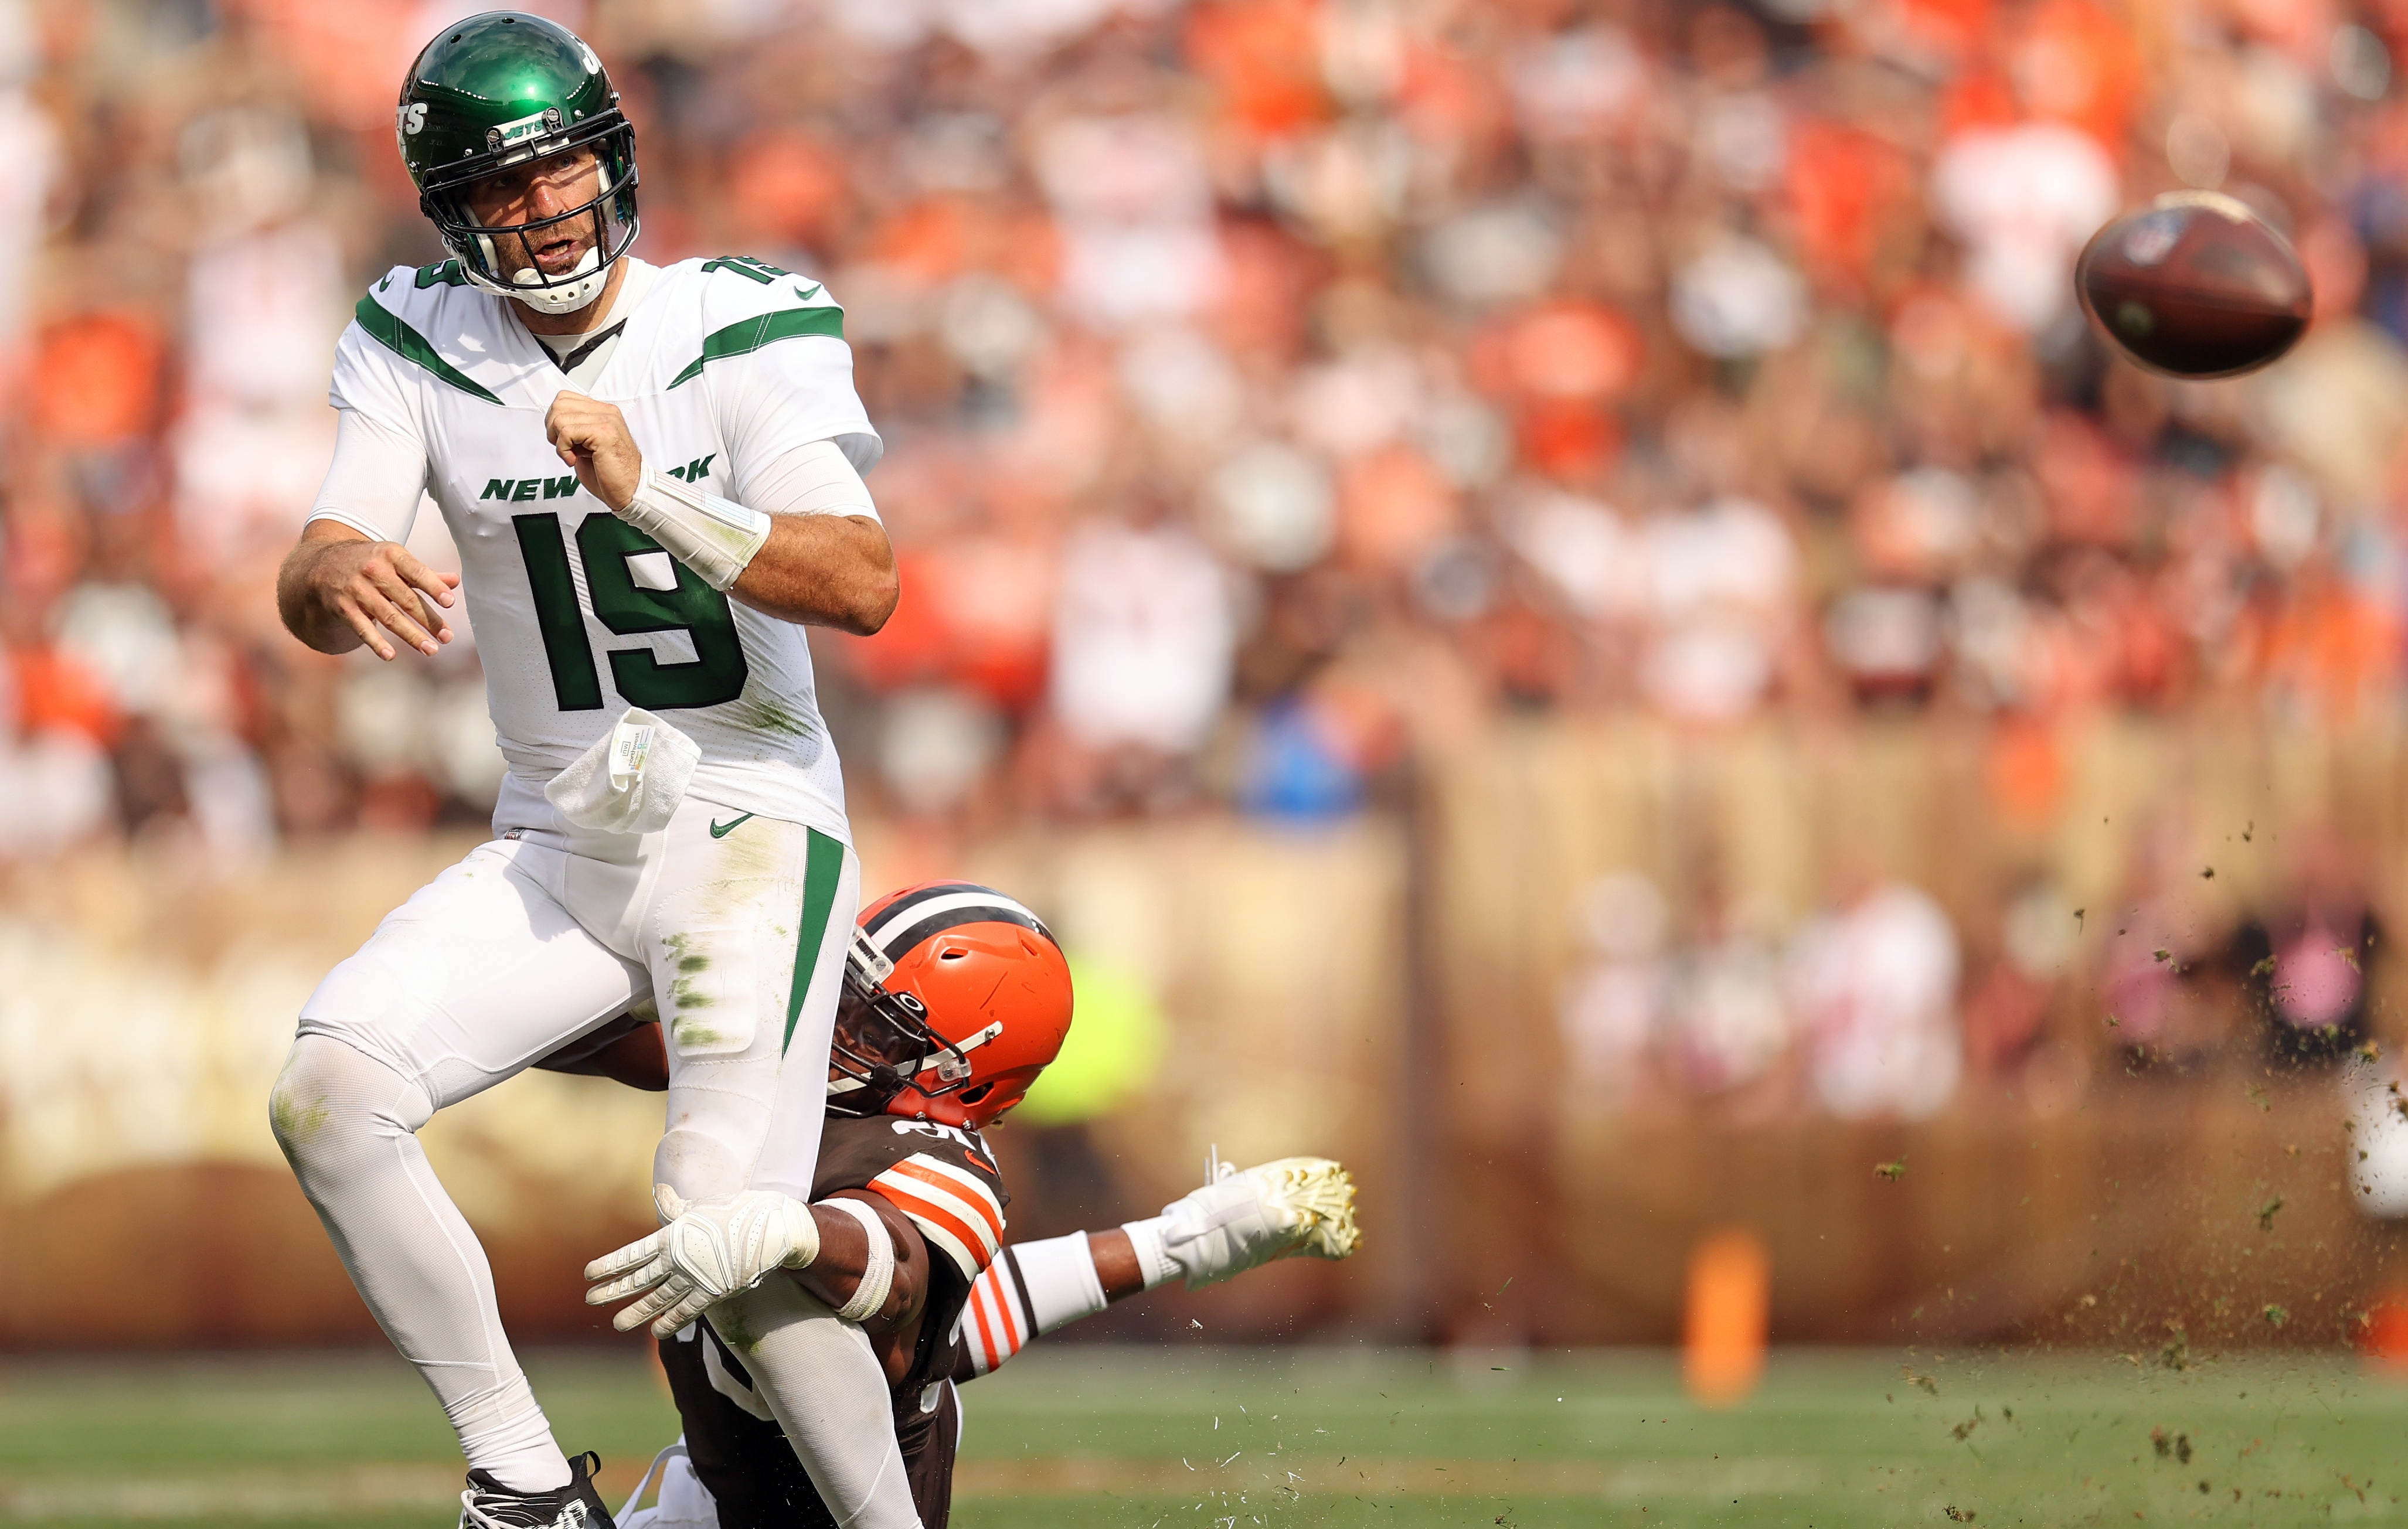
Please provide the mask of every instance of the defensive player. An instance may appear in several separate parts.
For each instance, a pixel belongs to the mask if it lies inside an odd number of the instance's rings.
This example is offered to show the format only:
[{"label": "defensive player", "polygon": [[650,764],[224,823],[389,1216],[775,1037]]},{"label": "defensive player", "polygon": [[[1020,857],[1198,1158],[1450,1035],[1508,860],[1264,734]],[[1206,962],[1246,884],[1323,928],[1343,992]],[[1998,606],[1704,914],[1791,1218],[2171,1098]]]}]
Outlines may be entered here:
[{"label": "defensive player", "polygon": [[[949,1513],[960,1383],[988,1373],[1033,1338],[1177,1276],[1197,1288],[1294,1252],[1342,1259],[1354,1246],[1351,1181],[1327,1159],[1287,1159],[1241,1173],[1218,1164],[1206,1185],[1147,1221],[1013,1247],[1001,1245],[1007,1194],[981,1131],[1015,1104],[1058,1050],[1072,1012],[1069,973],[1051,936],[1025,907],[991,889],[946,881],[903,890],[867,909],[849,965],[829,1067],[830,1103],[814,1192],[822,1217],[842,1208],[860,1219],[860,1237],[825,1228],[819,1259],[792,1277],[824,1303],[864,1319],[890,1386],[898,1436],[923,1523],[940,1529]],[[788,1450],[748,1371],[742,1338],[666,1322],[660,1355],[685,1422],[685,1437],[661,1458],[660,1500],[628,1529],[749,1529],[836,1523]],[[664,1081],[655,1026],[625,1021],[543,1063],[652,1088]],[[657,1255],[664,1233],[595,1265],[605,1274],[634,1264],[670,1284]],[[596,1299],[622,1293],[624,1281],[597,1289]]]},{"label": "defensive player", "polygon": [[[806,1210],[824,1112],[824,1065],[857,888],[837,755],[816,707],[804,624],[876,631],[898,598],[892,552],[861,477],[882,450],[854,392],[839,309],[821,284],[744,258],[649,266],[629,253],[638,233],[634,136],[598,58],[568,30],[533,16],[489,12],[444,28],[412,64],[396,111],[400,153],[452,259],[379,279],[338,342],[331,396],[339,412],[336,457],[278,589],[285,624],[317,650],[435,652],[452,636],[444,611],[468,600],[508,773],[488,842],[417,893],[311,994],[271,1104],[275,1132],[366,1304],[446,1409],[470,1466],[463,1526],[608,1526],[585,1458],[566,1460],[501,1329],[487,1260],[414,1139],[427,1119],[645,999],[656,1001],[668,1049],[667,1120],[652,1172],[661,1219],[760,1263],[731,1271],[718,1322],[742,1325],[753,1376],[823,1497],[863,1529],[914,1523],[874,1355],[861,1331],[767,1268],[810,1263],[818,1221]],[[462,553],[458,579],[430,571],[402,547],[423,493],[435,501]]]},{"label": "defensive player", "polygon": [[[1327,1159],[1293,1157],[1246,1169],[1216,1163],[1205,1185],[1144,1221],[1003,1248],[962,1298],[953,1295],[950,1255],[919,1210],[902,1212],[908,1227],[894,1232],[896,1276],[889,1309],[867,1326],[894,1381],[891,1395],[916,1506],[927,1529],[944,1529],[949,1518],[955,1449],[962,1426],[957,1387],[990,1373],[1036,1339],[1176,1278],[1197,1289],[1288,1256],[1345,1258],[1355,1246],[1351,1184],[1341,1166]],[[692,1324],[661,1343],[662,1361],[678,1402],[685,1435],[656,1461],[657,1506],[624,1517],[624,1529],[750,1529],[832,1523],[754,1392],[740,1360],[706,1324]],[[862,1185],[882,1200],[899,1179],[947,1162],[968,1172],[983,1154],[971,1148],[930,1150],[927,1141],[899,1142],[886,1121],[829,1121],[820,1193],[837,1194]],[[825,1251],[808,1273],[824,1300],[845,1301],[876,1274],[867,1258],[849,1250]],[[905,1197],[875,1207],[892,1226]],[[906,1283],[903,1270],[925,1265],[925,1283]],[[624,1508],[632,1510],[652,1479],[650,1472]]]}]

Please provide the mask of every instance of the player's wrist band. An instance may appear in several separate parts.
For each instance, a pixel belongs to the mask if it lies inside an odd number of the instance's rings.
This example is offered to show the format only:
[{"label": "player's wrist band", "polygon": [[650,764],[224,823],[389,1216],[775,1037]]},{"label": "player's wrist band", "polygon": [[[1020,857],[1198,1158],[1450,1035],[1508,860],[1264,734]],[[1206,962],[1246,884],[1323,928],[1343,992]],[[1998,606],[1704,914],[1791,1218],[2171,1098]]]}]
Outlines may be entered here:
[{"label": "player's wrist band", "polygon": [[882,1308],[891,1291],[896,1260],[891,1235],[875,1209],[856,1199],[829,1199],[815,1205],[849,1214],[860,1222],[868,1245],[868,1265],[852,1298],[834,1312],[840,1320],[860,1323]]},{"label": "player's wrist band", "polygon": [[1121,1229],[1128,1236],[1147,1289],[1151,1290],[1185,1272],[1170,1255],[1166,1242],[1164,1219],[1158,1217],[1124,1224]]},{"label": "player's wrist band", "polygon": [[765,513],[695,488],[660,471],[643,471],[637,493],[628,505],[614,513],[654,539],[678,561],[692,569],[714,589],[723,592],[732,587],[770,534],[771,518]]}]

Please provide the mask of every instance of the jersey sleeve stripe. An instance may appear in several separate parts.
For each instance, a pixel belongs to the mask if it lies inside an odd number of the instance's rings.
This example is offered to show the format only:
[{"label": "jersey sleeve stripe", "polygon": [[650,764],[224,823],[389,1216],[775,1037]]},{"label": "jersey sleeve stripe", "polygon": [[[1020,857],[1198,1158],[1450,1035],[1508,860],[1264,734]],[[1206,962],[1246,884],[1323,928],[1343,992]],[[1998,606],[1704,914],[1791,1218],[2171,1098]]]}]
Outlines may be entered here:
[{"label": "jersey sleeve stripe", "polygon": [[960,1356],[955,1372],[957,1379],[973,1379],[985,1376],[1025,1348],[1039,1333],[1025,1282],[1013,1249],[1006,1247],[974,1283],[950,1339]]},{"label": "jersey sleeve stripe", "polygon": [[981,1265],[990,1260],[1002,1242],[1003,1222],[991,1198],[966,1191],[957,1181],[915,1170],[909,1162],[891,1167],[881,1179],[950,1212],[963,1222],[973,1239],[984,1245],[987,1252]]},{"label": "jersey sleeve stripe", "polygon": [[978,1342],[973,1357],[974,1366],[981,1375],[990,1372],[1001,1362],[989,1316],[991,1301],[981,1298],[983,1292],[983,1277],[981,1283],[973,1288],[970,1308],[977,1327]]},{"label": "jersey sleeve stripe", "polygon": [[996,1365],[1012,1356],[1025,1343],[1025,1336],[1016,1329],[1010,1319],[1009,1307],[1000,1291],[990,1290],[988,1297],[994,1313],[994,1321],[998,1336]]},{"label": "jersey sleeve stripe", "polygon": [[961,1201],[964,1212],[982,1222],[991,1234],[990,1242],[999,1248],[1006,1223],[1002,1206],[992,1188],[975,1175],[925,1154],[915,1154],[893,1165],[887,1172],[919,1179],[936,1193]]},{"label": "jersey sleeve stripe", "polygon": [[881,1175],[871,1186],[896,1205],[932,1242],[942,1248],[962,1270],[966,1278],[974,1279],[993,1260],[996,1245],[975,1217],[968,1217],[957,1201],[950,1205],[939,1201],[921,1186],[908,1179],[897,1181],[892,1174]]},{"label": "jersey sleeve stripe", "polygon": [[1024,1345],[1040,1333],[1032,1297],[1016,1254],[1008,1246],[1002,1251],[997,1264],[1009,1264],[1010,1271],[1010,1290],[1013,1300],[1013,1314],[1024,1336],[1020,1341]]},{"label": "jersey sleeve stripe", "polygon": [[1000,1251],[981,1281],[989,1281],[989,1294],[995,1305],[998,1326],[1006,1340],[1009,1351],[1015,1351],[1027,1341],[1027,1329],[1018,1319],[1016,1293],[1017,1269],[1008,1249]]},{"label": "jersey sleeve stripe", "polygon": [[354,318],[363,331],[399,356],[420,367],[445,383],[471,396],[499,406],[501,399],[445,361],[418,331],[377,302],[372,293],[362,297],[354,309]]},{"label": "jersey sleeve stripe", "polygon": [[1004,1338],[1001,1357],[1007,1359],[1020,1350],[1029,1339],[1029,1334],[1014,1322],[1009,1298],[1001,1291],[991,1293],[996,1309],[998,1325]]},{"label": "jersey sleeve stripe", "polygon": [[974,1278],[982,1269],[981,1260],[973,1245],[935,1221],[920,1214],[908,1206],[901,1206],[932,1246],[945,1253],[966,1278]]},{"label": "jersey sleeve stripe", "polygon": [[699,376],[709,362],[747,354],[782,338],[810,336],[842,338],[842,309],[833,305],[787,309],[756,316],[715,331],[705,338],[702,353],[677,375],[667,387],[672,390]]},{"label": "jersey sleeve stripe", "polygon": [[991,1263],[999,1245],[998,1240],[989,1235],[984,1223],[972,1214],[957,1200],[939,1193],[932,1193],[913,1188],[904,1188],[903,1193],[915,1198],[918,1208],[917,1213],[934,1217],[941,1221],[947,1230],[977,1251],[977,1265],[982,1269]]},{"label": "jersey sleeve stripe", "polygon": [[970,1354],[975,1375],[985,1375],[1020,1351],[1029,1340],[1033,1330],[1014,1321],[1011,1290],[1015,1278],[1008,1249],[973,1285],[972,1305],[982,1341],[971,1348]]}]

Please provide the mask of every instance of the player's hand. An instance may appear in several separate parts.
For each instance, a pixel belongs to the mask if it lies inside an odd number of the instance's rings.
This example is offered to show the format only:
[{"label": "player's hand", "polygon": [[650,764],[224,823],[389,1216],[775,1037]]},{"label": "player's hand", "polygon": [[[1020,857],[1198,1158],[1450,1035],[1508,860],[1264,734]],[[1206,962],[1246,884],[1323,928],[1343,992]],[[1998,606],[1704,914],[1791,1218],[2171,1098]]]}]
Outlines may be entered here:
[{"label": "player's hand", "polygon": [[1243,1170],[1216,1161],[1209,1183],[1163,1207],[1163,1253],[1185,1278],[1187,1289],[1200,1289],[1265,1264],[1297,1254],[1339,1261],[1352,1255],[1360,1242],[1354,1209],[1355,1189],[1349,1172],[1334,1159],[1300,1156],[1281,1159]]},{"label": "player's hand", "polygon": [[547,436],[564,463],[573,468],[584,487],[616,513],[633,499],[641,483],[642,459],[619,407],[566,389],[557,395],[545,419]]},{"label": "player's hand", "polygon": [[431,657],[453,636],[438,608],[452,607],[460,577],[430,568],[399,543],[359,539],[331,541],[309,562],[305,581],[306,596],[321,609],[337,614],[381,660],[392,661],[397,653],[387,633]]},{"label": "player's hand", "polygon": [[654,1336],[667,1338],[721,1299],[753,1286],[778,1268],[806,1266],[817,1256],[821,1238],[810,1206],[772,1191],[748,1191],[722,1199],[686,1203],[666,1184],[655,1184],[654,1198],[665,1226],[658,1232],[594,1260],[583,1272],[594,1284],[585,1296],[587,1305],[602,1305],[632,1295],[640,1297],[613,1316],[613,1327],[623,1333],[649,1321]]}]

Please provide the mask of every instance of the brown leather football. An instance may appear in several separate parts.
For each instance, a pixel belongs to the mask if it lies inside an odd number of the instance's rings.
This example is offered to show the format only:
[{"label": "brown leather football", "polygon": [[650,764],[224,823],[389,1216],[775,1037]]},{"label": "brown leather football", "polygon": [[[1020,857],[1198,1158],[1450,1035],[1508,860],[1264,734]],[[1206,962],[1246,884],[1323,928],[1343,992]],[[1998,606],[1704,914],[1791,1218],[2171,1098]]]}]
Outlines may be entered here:
[{"label": "brown leather football", "polygon": [[2239,200],[2211,192],[2169,193],[2105,225],[2092,237],[2076,264],[2076,285],[2086,311],[2127,354],[2144,367],[2186,379],[2229,377],[2265,365],[2285,353],[2303,333],[2313,309],[2307,272],[2288,240]]}]

